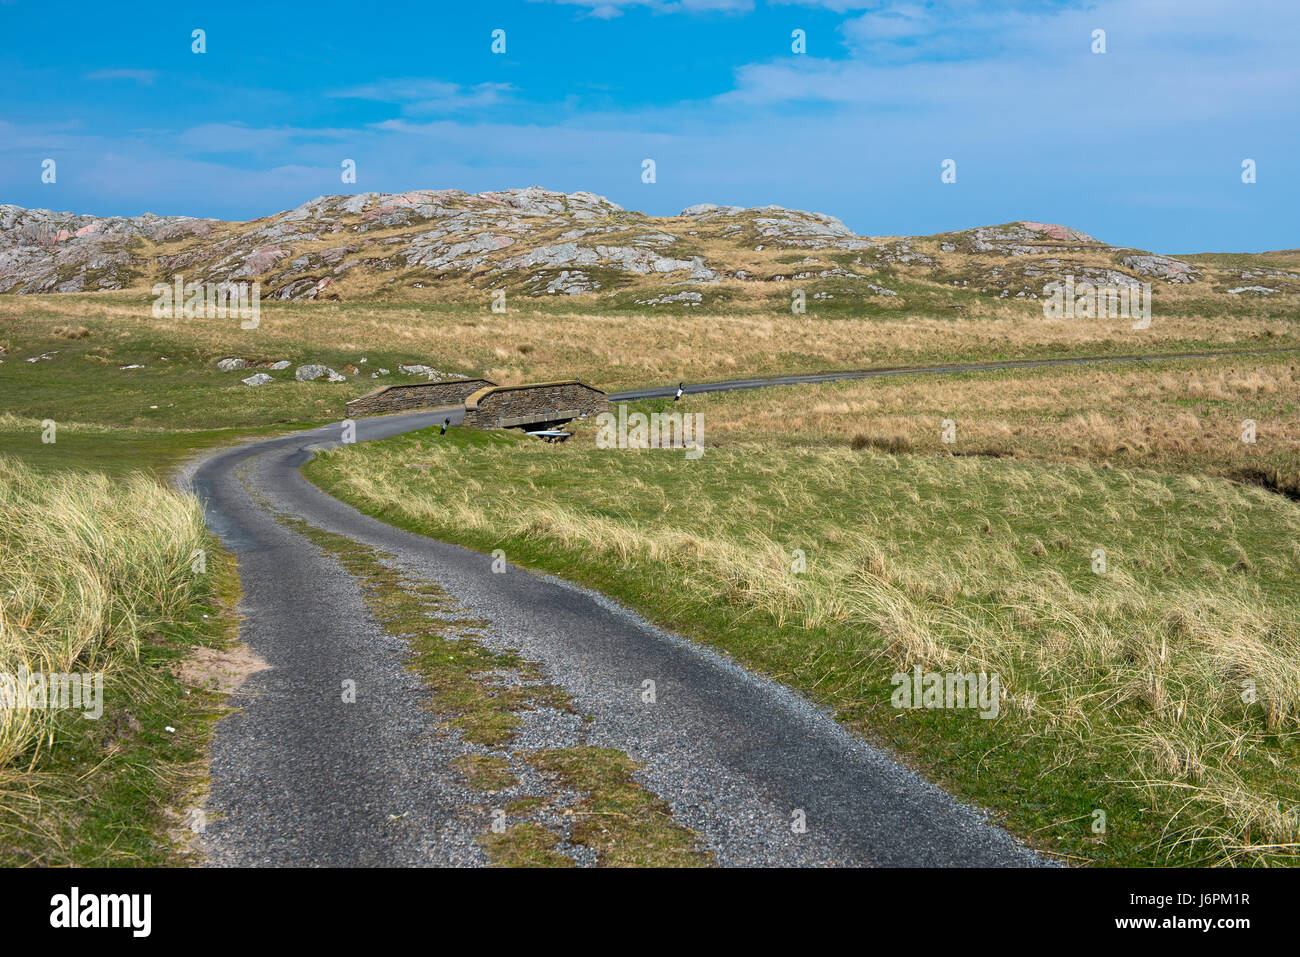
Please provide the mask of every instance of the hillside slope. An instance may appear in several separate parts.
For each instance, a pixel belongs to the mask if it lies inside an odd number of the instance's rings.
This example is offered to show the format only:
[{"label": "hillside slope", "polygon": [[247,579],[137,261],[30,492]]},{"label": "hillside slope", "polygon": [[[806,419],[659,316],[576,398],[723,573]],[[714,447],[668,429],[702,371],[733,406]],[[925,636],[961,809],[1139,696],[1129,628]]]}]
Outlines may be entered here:
[{"label": "hillside slope", "polygon": [[836,287],[817,296],[891,297],[909,282],[981,293],[997,298],[1039,298],[1047,282],[1067,274],[1097,283],[1140,281],[1196,287],[1198,295],[1273,298],[1300,294],[1300,273],[1248,255],[1199,258],[1195,263],[1109,245],[1067,226],[1023,221],[923,237],[862,237],[832,216],[777,207],[691,206],[674,217],[648,217],[589,192],[563,193],[533,187],[472,194],[454,189],[324,196],[282,213],[245,223],[171,216],[101,217],[0,206],[0,293],[80,292],[145,287],[183,274],[187,282],[260,281],[263,299],[308,300],[402,299],[479,300],[498,288],[529,296],[618,295],[629,305],[697,305],[718,286],[751,287],[760,294],[776,282],[831,283]]}]

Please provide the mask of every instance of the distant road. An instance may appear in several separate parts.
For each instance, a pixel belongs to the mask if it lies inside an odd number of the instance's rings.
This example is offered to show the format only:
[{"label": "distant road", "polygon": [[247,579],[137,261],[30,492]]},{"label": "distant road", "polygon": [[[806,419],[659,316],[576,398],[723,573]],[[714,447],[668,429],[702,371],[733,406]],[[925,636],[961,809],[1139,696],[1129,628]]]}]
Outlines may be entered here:
[{"label": "distant road", "polygon": [[[742,379],[683,385],[683,393],[688,394],[734,391],[780,386],[912,375],[954,374],[992,370],[1114,363],[1134,363],[1186,359],[1200,359],[1300,352],[1298,347],[1186,353],[1152,354],[1011,360],[918,366],[888,367]],[[676,385],[613,393],[609,397],[615,401],[629,401],[641,399],[671,397],[676,393]]]}]

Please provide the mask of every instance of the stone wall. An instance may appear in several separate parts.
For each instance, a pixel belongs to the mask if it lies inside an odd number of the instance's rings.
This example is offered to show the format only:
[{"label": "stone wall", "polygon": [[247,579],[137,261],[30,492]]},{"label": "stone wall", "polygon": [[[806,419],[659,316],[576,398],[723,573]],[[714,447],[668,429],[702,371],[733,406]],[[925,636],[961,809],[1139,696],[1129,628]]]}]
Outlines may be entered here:
[{"label": "stone wall", "polygon": [[426,408],[440,408],[458,406],[474,393],[496,384],[482,378],[469,378],[393,385],[382,388],[348,402],[346,407],[348,418]]},{"label": "stone wall", "polygon": [[484,388],[465,399],[466,413],[464,423],[467,427],[487,429],[502,428],[538,428],[592,415],[607,410],[610,404],[605,392],[575,380],[561,381],[517,386]]}]

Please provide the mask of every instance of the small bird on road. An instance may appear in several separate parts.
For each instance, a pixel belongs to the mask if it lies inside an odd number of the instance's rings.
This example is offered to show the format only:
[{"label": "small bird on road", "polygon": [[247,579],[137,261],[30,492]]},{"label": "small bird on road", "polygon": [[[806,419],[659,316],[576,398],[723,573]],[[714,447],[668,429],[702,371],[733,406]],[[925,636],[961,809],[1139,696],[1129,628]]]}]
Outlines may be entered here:
[{"label": "small bird on road", "polygon": [[684,381],[678,385],[674,399],[675,402],[680,400],[683,394],[683,389]]}]

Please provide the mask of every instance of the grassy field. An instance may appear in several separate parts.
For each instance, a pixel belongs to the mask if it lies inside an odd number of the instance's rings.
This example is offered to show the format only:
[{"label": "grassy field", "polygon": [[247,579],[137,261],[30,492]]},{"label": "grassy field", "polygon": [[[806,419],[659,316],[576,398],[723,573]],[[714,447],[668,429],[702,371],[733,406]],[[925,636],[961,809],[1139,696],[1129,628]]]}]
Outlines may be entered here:
[{"label": "grassy field", "polygon": [[[147,292],[0,298],[0,344],[10,351],[0,369],[0,384],[14,414],[139,427],[216,428],[341,417],[347,400],[386,383],[412,380],[397,374],[376,381],[368,373],[383,366],[395,374],[398,363],[423,363],[445,372],[486,376],[503,384],[577,377],[609,390],[746,376],[984,359],[1172,352],[1300,345],[1300,322],[1285,303],[1242,304],[1238,314],[1175,289],[1161,291],[1171,312],[1155,312],[1150,329],[1134,330],[1128,320],[1047,321],[1035,301],[1001,301],[963,291],[943,292],[953,303],[936,302],[932,294],[879,308],[857,297],[836,307],[810,299],[808,315],[791,315],[788,298],[741,299],[715,307],[618,308],[611,303],[526,300],[501,316],[471,305],[431,302],[263,303],[259,329],[242,331],[236,319],[154,319]],[[239,384],[246,372],[219,373],[212,363],[231,355],[250,359],[324,363],[338,370],[351,361],[362,373],[345,383],[294,383],[291,370],[273,374],[278,382],[253,388]],[[54,358],[33,363],[22,360],[56,350]]]},{"label": "grassy field", "polygon": [[[1215,475],[1264,485],[1300,498],[1300,352],[1275,355],[982,372],[957,375],[904,377],[733,393],[691,396],[690,409],[705,415],[707,445],[747,442],[803,447],[869,447],[883,450],[1075,463]],[[1253,442],[1243,441],[1243,422],[1254,422]],[[944,442],[944,421],[952,423],[951,442]]]},{"label": "grassy field", "polygon": [[[320,486],[384,520],[579,580],[812,696],[852,728],[890,747],[962,797],[990,807],[1011,829],[1068,860],[1126,864],[1292,864],[1300,838],[1297,720],[1300,716],[1300,544],[1300,510],[1280,495],[1212,477],[986,457],[895,455],[823,441],[820,429],[804,444],[742,440],[744,396],[702,406],[735,417],[698,461],[678,450],[597,450],[590,425],[564,446],[458,431],[445,440],[425,432],[325,453],[305,468]],[[919,666],[927,670],[997,673],[1005,696],[996,721],[967,710],[898,710],[891,706],[892,676]],[[1105,834],[1093,831],[1098,811],[1105,813]],[[1097,549],[1105,551],[1105,571],[1095,572]]]},{"label": "grassy field", "polygon": [[[308,467],[317,482],[385,519],[578,579],[809,694],[964,797],[995,809],[1018,832],[1068,858],[1108,863],[1290,863],[1296,839],[1296,506],[1265,488],[1295,494],[1300,460],[1296,356],[1277,355],[854,382],[693,397],[682,407],[704,414],[706,454],[594,450],[590,423],[563,447],[460,432],[440,443],[424,435],[335,452]],[[235,578],[210,540],[210,582],[172,582],[141,598],[136,577],[177,554],[170,516],[194,510],[158,483],[196,450],[342,418],[345,400],[406,376],[372,379],[366,371],[410,361],[505,382],[575,376],[611,388],[802,371],[999,358],[1268,347],[1300,343],[1295,319],[1275,302],[1239,316],[1174,289],[1148,331],[1121,322],[1045,322],[1035,305],[916,289],[909,302],[816,305],[794,318],[783,301],[735,296],[721,305],[651,312],[617,302],[593,314],[590,303],[534,302],[504,315],[441,302],[265,303],[260,329],[244,331],[233,321],[152,319],[145,293],[0,298],[0,466],[14,504],[3,561],[6,593],[32,575],[53,603],[25,610],[26,633],[63,637],[58,654],[88,647],[107,672],[104,721],[65,716],[7,735],[0,854],[8,862],[160,863],[177,853],[157,830],[191,785],[217,699],[182,693],[176,663],[223,642]],[[911,666],[996,670],[1009,697],[995,722],[953,711],[894,711],[890,675]],[[295,383],[290,371],[255,389],[213,365],[224,356],[360,367],[346,383]],[[96,576],[114,629],[84,644],[81,619],[65,620],[68,592]],[[32,646],[5,603],[4,654],[30,655]],[[109,556],[150,550],[129,568],[91,555],[86,540]],[[74,558],[40,566],[25,539]],[[61,522],[60,502],[81,509],[78,522]],[[1106,574],[1090,570],[1096,548],[1107,552]],[[1240,441],[1244,419],[1256,422],[1256,442]],[[126,513],[136,515],[134,543],[120,529]],[[1108,815],[1105,835],[1091,831],[1096,810]],[[956,427],[953,444],[940,440],[945,419]],[[58,441],[41,441],[50,419]]]}]

